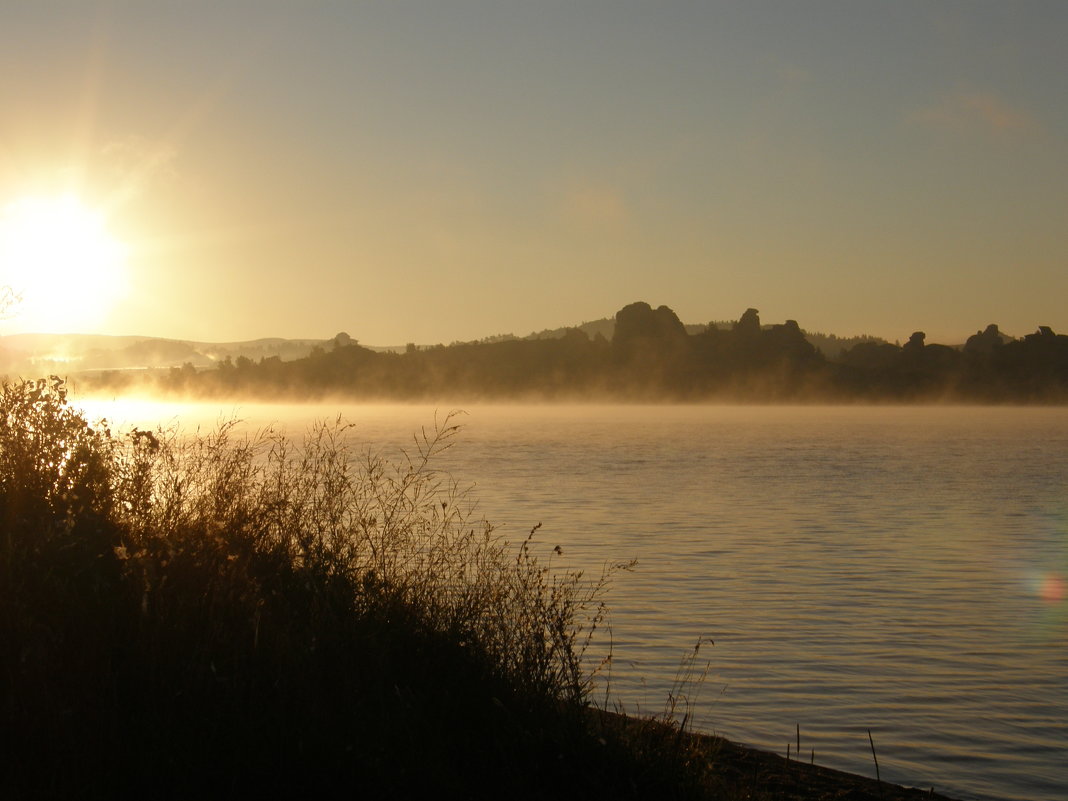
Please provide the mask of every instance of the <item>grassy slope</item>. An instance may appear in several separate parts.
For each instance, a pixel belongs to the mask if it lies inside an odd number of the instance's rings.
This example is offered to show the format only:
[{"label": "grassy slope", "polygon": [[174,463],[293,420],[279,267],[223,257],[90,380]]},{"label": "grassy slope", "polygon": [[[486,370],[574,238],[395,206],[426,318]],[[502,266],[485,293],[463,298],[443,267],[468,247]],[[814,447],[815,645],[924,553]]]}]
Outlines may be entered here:
[{"label": "grassy slope", "polygon": [[763,768],[749,777],[746,761],[720,741],[688,735],[675,720],[631,721],[591,709],[587,647],[604,614],[603,595],[611,577],[553,573],[538,562],[536,539],[510,546],[467,512],[463,496],[431,463],[456,431],[449,423],[424,438],[410,458],[398,464],[346,451],[344,424],[320,424],[298,443],[267,433],[255,439],[238,438],[228,426],[207,437],[180,440],[157,431],[114,435],[101,425],[91,426],[68,405],[61,382],[5,385],[0,398],[0,693],[6,746],[0,768],[0,797],[159,798],[362,796],[374,798],[574,798],[835,797],[783,795]]}]

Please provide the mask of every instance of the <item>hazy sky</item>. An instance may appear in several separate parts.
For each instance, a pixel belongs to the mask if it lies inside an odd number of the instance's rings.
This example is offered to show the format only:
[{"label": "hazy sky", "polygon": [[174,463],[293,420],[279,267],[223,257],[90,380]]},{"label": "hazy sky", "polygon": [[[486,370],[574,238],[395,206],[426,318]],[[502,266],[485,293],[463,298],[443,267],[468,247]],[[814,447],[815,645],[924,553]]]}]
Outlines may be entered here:
[{"label": "hazy sky", "polygon": [[[343,330],[366,344],[436,343],[571,324],[610,315],[634,299],[671,306],[686,323],[735,318],[752,305],[767,323],[793,318],[809,330],[904,339],[919,328],[933,341],[959,341],[991,321],[1018,336],[1042,324],[1068,332],[1068,2],[813,1],[675,2],[432,1],[414,2],[62,2],[6,0],[0,8],[0,203],[69,190],[106,215],[109,232],[127,246],[128,290],[101,301],[97,331],[217,340],[272,336],[325,338]],[[0,325],[0,334],[21,330],[18,318]],[[50,330],[70,329],[60,314]]]}]

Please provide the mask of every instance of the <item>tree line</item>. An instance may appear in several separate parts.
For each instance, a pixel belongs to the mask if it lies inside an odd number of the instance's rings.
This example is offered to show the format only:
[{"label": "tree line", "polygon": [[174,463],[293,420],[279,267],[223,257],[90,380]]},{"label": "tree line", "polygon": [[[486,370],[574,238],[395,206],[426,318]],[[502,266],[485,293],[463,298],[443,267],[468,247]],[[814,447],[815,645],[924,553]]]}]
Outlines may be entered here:
[{"label": "tree line", "polygon": [[961,348],[926,342],[924,332],[914,332],[902,346],[874,340],[860,342],[830,358],[810,343],[796,321],[762,326],[757,309],[747,309],[729,329],[712,325],[691,334],[671,308],[636,301],[616,313],[613,338],[569,328],[560,338],[508,339],[422,348],[410,344],[402,353],[373,351],[342,333],[306,357],[285,362],[278,357],[224,359],[215,367],[200,370],[191,365],[143,372],[105,372],[81,379],[82,389],[120,391],[140,383],[157,392],[228,397],[247,396],[305,400],[337,395],[369,399],[559,400],[686,401],[721,400],[773,402],[928,402],[937,400],[992,403],[1036,402],[1057,403],[1068,400],[1068,338],[1044,326],[1019,340],[1005,336],[994,324],[970,337]]}]

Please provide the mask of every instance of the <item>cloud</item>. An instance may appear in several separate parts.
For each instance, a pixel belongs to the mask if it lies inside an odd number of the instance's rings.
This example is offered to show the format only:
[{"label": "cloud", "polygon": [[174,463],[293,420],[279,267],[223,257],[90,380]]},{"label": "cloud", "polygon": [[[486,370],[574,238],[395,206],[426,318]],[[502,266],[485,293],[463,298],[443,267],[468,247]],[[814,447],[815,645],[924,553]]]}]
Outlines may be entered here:
[{"label": "cloud", "polygon": [[1040,126],[1037,119],[1027,111],[1014,107],[996,94],[988,92],[975,92],[952,95],[942,99],[938,104],[918,110],[909,117],[912,121],[933,129],[964,132],[975,131],[1003,135],[1035,132]]}]

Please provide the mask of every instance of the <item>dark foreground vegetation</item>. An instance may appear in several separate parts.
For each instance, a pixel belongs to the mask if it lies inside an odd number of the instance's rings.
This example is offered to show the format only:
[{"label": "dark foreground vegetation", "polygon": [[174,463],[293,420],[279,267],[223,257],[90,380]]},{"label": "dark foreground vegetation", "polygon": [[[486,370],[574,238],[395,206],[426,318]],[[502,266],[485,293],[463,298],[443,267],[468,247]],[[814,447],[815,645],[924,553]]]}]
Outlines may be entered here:
[{"label": "dark foreground vegetation", "polygon": [[510,546],[465,511],[463,496],[430,463],[456,430],[449,422],[420,438],[413,454],[399,464],[346,452],[343,423],[319,425],[298,444],[269,433],[245,439],[226,426],[208,437],[190,438],[136,430],[120,436],[87,421],[69,405],[60,380],[4,385],[0,405],[0,696],[4,737],[0,798],[328,798],[899,798],[901,791],[797,765],[692,734],[672,714],[640,722],[598,710],[590,702],[599,661],[587,649],[606,612],[602,597],[613,571],[594,578],[552,570],[536,556],[536,539]]},{"label": "dark foreground vegetation", "polygon": [[[1020,339],[1008,338],[994,324],[970,337],[960,348],[928,343],[923,332],[913,332],[903,346],[872,339],[855,342],[827,356],[813,344],[795,321],[764,327],[755,309],[749,309],[728,329],[711,325],[692,334],[670,308],[638,302],[617,312],[611,338],[572,328],[558,337],[498,340],[421,348],[411,345],[405,353],[379,352],[361,346],[345,334],[338,334],[328,348],[316,348],[308,357],[285,361],[278,357],[224,359],[218,366],[199,370],[192,365],[144,372],[112,371],[82,377],[79,384],[86,392],[148,391],[165,394],[307,400],[331,396],[400,400],[459,398],[466,400],[537,400],[831,402],[1065,403],[1068,399],[1068,338],[1044,326]],[[824,337],[817,340],[829,346],[846,342]]]}]

